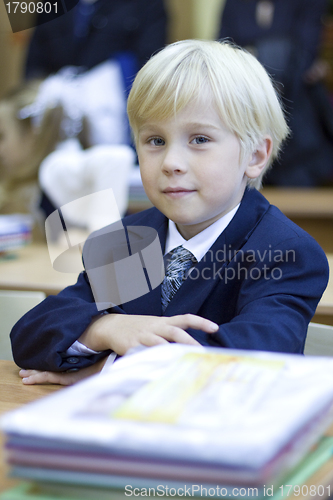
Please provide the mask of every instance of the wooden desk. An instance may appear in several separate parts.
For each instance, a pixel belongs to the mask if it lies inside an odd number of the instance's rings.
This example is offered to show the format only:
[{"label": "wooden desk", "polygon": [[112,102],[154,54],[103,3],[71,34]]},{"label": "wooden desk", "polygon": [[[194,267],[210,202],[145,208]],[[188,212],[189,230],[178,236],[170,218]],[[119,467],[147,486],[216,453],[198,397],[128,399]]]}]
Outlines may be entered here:
[{"label": "wooden desk", "polygon": [[322,218],[330,218],[333,220],[333,188],[284,188],[268,187],[262,189],[261,192],[267,199],[272,204],[276,206],[288,217],[292,219],[298,217],[315,219]]},{"label": "wooden desk", "polygon": [[[268,200],[272,204],[278,207],[283,213],[315,238],[322,247],[326,253],[333,253],[333,188],[286,188],[268,187],[262,189],[261,192]],[[140,198],[129,199],[128,213],[135,213],[151,207],[153,205],[143,193]]]},{"label": "wooden desk", "polygon": [[[315,219],[322,218],[330,218],[333,220],[333,188],[287,188],[267,187],[260,190],[260,191],[270,203],[276,206],[288,217],[293,218],[298,217]],[[144,193],[140,199],[129,199],[128,210],[132,214],[146,209],[152,207],[152,204]]]},{"label": "wooden desk", "polygon": [[333,254],[328,254],[327,256],[329,264],[330,270],[330,279],[327,288],[324,293],[322,298],[317,308],[317,313],[322,314],[329,314],[333,316]]},{"label": "wooden desk", "polygon": [[312,321],[315,322],[324,324],[333,325],[333,254],[327,254],[330,270],[330,277],[328,285],[317,308],[316,313]]},{"label": "wooden desk", "polygon": [[322,247],[326,253],[333,253],[333,188],[313,188],[309,189],[301,188],[271,188],[265,188],[261,190],[262,194],[267,198],[270,203],[278,207],[283,213],[315,238]]},{"label": "wooden desk", "polygon": [[[0,414],[14,409],[22,405],[47,395],[61,388],[61,386],[50,385],[30,386],[24,386],[18,374],[19,369],[14,362],[0,360]],[[3,435],[0,433],[0,444],[1,448],[0,455],[0,493],[20,482],[19,480],[8,479],[7,475],[8,469],[4,462],[3,451]]]},{"label": "wooden desk", "polygon": [[18,290],[43,291],[46,295],[57,294],[64,288],[75,283],[79,272],[71,273],[62,273],[54,270],[52,266],[46,244],[31,244],[13,253],[13,258],[4,259],[0,260],[0,289],[11,290]]},{"label": "wooden desk", "polygon": [[[33,244],[17,251],[16,258],[9,260],[0,260],[0,289],[11,290],[35,290],[42,291],[47,295],[59,293],[64,288],[75,283],[77,279],[78,273],[62,273],[55,271],[52,267],[46,245],[39,244]],[[318,306],[316,314],[313,320],[322,323],[333,325],[333,253],[328,255],[331,272],[330,282]]]}]

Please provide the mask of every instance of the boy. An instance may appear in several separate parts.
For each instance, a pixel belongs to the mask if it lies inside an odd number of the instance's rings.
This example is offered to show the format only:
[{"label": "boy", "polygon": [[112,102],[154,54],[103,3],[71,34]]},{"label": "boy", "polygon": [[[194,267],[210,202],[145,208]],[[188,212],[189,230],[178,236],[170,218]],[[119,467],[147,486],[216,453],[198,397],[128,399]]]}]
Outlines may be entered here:
[{"label": "boy", "polygon": [[[136,144],[143,183],[148,196],[156,207],[125,218],[124,227],[147,226],[157,230],[164,255],[180,246],[192,252],[192,267],[187,278],[168,303],[161,295],[161,286],[128,302],[98,311],[86,272],[81,274],[76,285],[68,288],[55,297],[50,297],[20,320],[11,333],[14,358],[19,366],[30,369],[58,372],[89,367],[90,372],[99,369],[108,354],[122,355],[130,348],[139,345],[151,346],[171,342],[299,353],[303,351],[307,328],[328,281],[328,265],[324,253],[313,239],[289,220],[257,191],[266,170],[276,156],[288,130],[279,101],[267,73],[253,56],[227,43],[194,40],[174,43],[151,58],[136,77],[128,101],[128,113]],[[102,231],[100,241],[95,234],[86,244],[84,255],[85,264],[98,249],[105,254],[114,245],[111,232]],[[66,373],[55,378],[34,371],[22,370],[25,383],[51,382],[68,383]]]}]

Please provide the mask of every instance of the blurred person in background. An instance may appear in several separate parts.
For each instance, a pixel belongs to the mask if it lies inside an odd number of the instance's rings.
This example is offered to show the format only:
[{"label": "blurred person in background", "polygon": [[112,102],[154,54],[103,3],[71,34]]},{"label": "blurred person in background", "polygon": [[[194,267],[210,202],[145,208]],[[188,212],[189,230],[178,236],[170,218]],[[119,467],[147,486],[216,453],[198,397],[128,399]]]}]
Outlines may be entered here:
[{"label": "blurred person in background", "polygon": [[11,91],[0,100],[0,214],[6,214],[19,213],[32,214],[35,222],[41,219],[38,209],[40,198],[40,191],[38,181],[38,172],[40,164],[45,157],[53,151],[59,139],[59,129],[62,113],[58,107],[48,110],[44,113],[41,125],[37,130],[33,125],[31,117],[20,118],[20,110],[33,103],[38,92],[39,82],[31,82]]},{"label": "blurred person in background", "polygon": [[333,184],[333,111],[323,83],[327,70],[327,65],[319,59],[319,51],[323,26],[322,21],[327,9],[327,0],[226,0],[222,16],[219,38],[229,38],[237,44],[246,48],[256,56],[277,83],[282,99],[283,104],[289,116],[291,135],[285,146],[280,158],[266,177],[265,185],[314,187]]},{"label": "blurred person in background", "polygon": [[[88,128],[88,146],[121,144],[132,145],[126,111],[126,97],[136,73],[152,54],[164,47],[166,40],[167,17],[163,0],[79,0],[78,4],[65,14],[52,21],[37,26],[33,34],[28,50],[25,71],[26,79],[46,77],[53,75],[60,76],[72,83],[72,99],[76,101],[78,95],[84,106],[84,114]],[[64,178],[64,166],[69,160],[69,150],[64,149],[52,155],[41,170],[41,180],[50,188],[55,185],[53,175],[47,182],[44,173],[50,174],[51,170],[49,166],[52,159],[52,172],[63,172],[62,179]],[[45,194],[43,205],[47,214],[51,211],[55,201],[49,205],[50,197]],[[118,171],[119,184],[122,184],[122,174],[126,166]],[[74,89],[76,82],[80,85],[79,93]],[[122,214],[124,202],[119,208]],[[45,14],[40,14],[41,23]]]},{"label": "blurred person in background", "polygon": [[[31,81],[12,91],[0,101],[0,213],[30,213],[35,221],[35,237],[44,236],[43,224],[46,217],[56,209],[79,198],[112,187],[120,214],[124,215],[127,207],[130,170],[134,167],[135,156],[131,147],[123,143],[122,138],[115,134],[113,144],[91,146],[89,122],[85,116],[84,97],[86,90],[79,77],[75,79],[59,74],[50,77],[43,81]],[[69,221],[72,225],[89,233],[102,223],[109,222],[109,214],[95,202],[94,207],[86,206],[71,211]],[[121,115],[110,116],[110,120],[114,129],[121,128]]]},{"label": "blurred person in background", "polygon": [[76,66],[87,70],[109,59],[116,59],[120,61],[125,77],[134,77],[136,71],[147,61],[150,56],[165,45],[167,20],[163,0],[80,0],[74,8],[65,14],[50,22],[37,26],[32,37],[27,56],[26,65],[26,78],[43,78],[58,71],[62,68],[68,66]]}]

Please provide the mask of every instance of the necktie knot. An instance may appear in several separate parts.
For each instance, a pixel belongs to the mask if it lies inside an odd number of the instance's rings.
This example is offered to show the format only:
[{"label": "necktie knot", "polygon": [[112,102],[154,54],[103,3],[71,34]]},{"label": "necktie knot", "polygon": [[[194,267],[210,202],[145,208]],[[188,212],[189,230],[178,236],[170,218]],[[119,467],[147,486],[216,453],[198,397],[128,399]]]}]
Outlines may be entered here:
[{"label": "necktie knot", "polygon": [[165,310],[168,304],[175,294],[183,282],[187,278],[189,271],[193,266],[197,262],[193,254],[182,246],[179,246],[167,254],[166,259],[166,271],[161,290],[162,296],[162,309]]}]

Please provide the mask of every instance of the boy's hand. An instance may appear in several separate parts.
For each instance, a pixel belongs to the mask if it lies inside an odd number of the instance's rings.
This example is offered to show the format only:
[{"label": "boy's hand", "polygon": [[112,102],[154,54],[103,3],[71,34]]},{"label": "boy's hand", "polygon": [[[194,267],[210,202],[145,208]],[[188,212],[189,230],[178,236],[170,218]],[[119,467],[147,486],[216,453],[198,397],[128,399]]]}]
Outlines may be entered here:
[{"label": "boy's hand", "polygon": [[96,351],[102,351],[110,349],[120,355],[124,355],[129,349],[142,345],[149,347],[170,342],[193,345],[201,345],[184,330],[191,328],[205,331],[207,333],[215,333],[218,329],[218,325],[206,319],[195,315],[189,314],[168,317],[116,314],[108,314],[100,317],[91,324],[79,339],[79,341],[88,347]]},{"label": "boy's hand", "polygon": [[21,369],[19,373],[20,377],[22,378],[22,382],[26,385],[45,384],[57,384],[66,386],[71,385],[92,375],[101,371],[107,359],[107,357],[89,367],[80,370],[68,372],[55,372],[47,371],[29,370]]},{"label": "boy's hand", "polygon": [[[124,355],[129,349],[141,345],[150,347],[171,342],[193,345],[201,345],[196,341],[184,330],[188,328],[199,329],[211,334],[218,330],[218,325],[204,318],[190,314],[167,317],[144,316],[136,315],[108,314],[100,317],[91,323],[79,340],[85,345],[96,351],[102,351],[110,349],[120,355]],[[102,370],[107,358],[105,358],[91,366],[74,372],[56,372],[32,370],[20,370],[19,374],[25,385],[48,384],[71,385]]]}]

